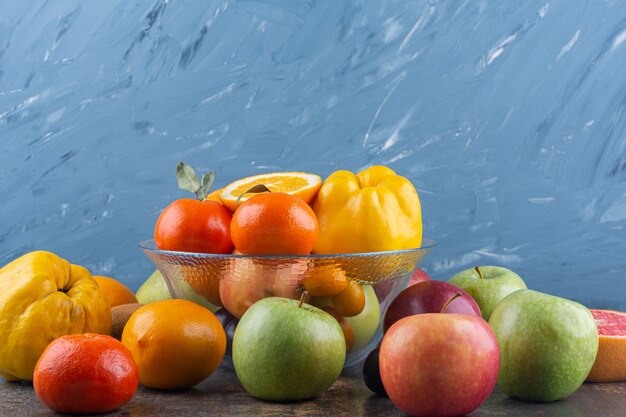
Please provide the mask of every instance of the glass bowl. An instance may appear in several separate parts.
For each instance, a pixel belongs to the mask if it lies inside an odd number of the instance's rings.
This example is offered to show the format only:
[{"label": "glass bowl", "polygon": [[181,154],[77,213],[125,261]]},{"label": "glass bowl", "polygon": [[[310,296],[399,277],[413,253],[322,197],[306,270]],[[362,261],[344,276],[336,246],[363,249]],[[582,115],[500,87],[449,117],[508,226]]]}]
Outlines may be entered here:
[{"label": "glass bowl", "polygon": [[[304,291],[303,280],[310,275],[341,274],[362,286],[365,297],[365,307],[361,313],[353,317],[347,317],[355,334],[353,346],[347,353],[345,367],[353,365],[364,359],[377,345],[382,337],[382,320],[389,304],[401,290],[405,288],[414,270],[420,262],[435,247],[435,242],[425,239],[421,248],[395,251],[362,253],[311,255],[304,256],[294,255],[244,255],[192,253],[158,250],[152,239],[139,243],[142,249],[162,273],[173,298],[208,301],[205,305],[215,312],[221,305],[238,318],[255,302],[263,298],[274,296],[300,299]],[[312,297],[309,303],[321,307],[332,304],[329,297]],[[229,348],[225,360],[226,365],[232,367]]]}]

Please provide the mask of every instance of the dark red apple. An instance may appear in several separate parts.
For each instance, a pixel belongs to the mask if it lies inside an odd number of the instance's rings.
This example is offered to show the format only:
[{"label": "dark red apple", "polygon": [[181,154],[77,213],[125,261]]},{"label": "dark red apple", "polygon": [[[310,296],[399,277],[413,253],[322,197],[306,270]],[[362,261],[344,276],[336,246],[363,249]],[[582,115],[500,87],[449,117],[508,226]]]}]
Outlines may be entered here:
[{"label": "dark red apple", "polygon": [[379,367],[379,359],[380,347],[377,347],[368,355],[364,363],[363,368],[363,377],[365,385],[373,392],[380,396],[387,396],[381,379]]},{"label": "dark red apple", "polygon": [[449,301],[458,293],[460,296],[452,300],[446,309],[445,313],[461,313],[470,314],[481,317],[480,308],[472,297],[462,289],[453,285],[443,281],[430,280],[418,283],[402,291],[391,303],[385,315],[383,326],[383,330],[386,331],[397,321],[407,316],[426,313],[440,313],[445,305]]},{"label": "dark red apple", "polygon": [[423,270],[419,268],[416,268],[411,277],[407,287],[410,287],[420,282],[427,281],[431,280],[427,273]]},{"label": "dark red apple", "polygon": [[236,317],[229,313],[225,308],[221,308],[215,312],[215,315],[222,325],[225,331],[227,338],[226,355],[230,356],[232,353],[232,342],[237,325],[239,321]]},{"label": "dark red apple", "polygon": [[384,336],[380,351],[380,373],[385,390],[394,405],[404,412],[415,417],[427,416],[450,417],[464,415],[477,409],[489,396],[496,384],[500,365],[500,353],[497,339],[486,321],[474,315],[464,314],[418,314],[401,319],[392,326]]}]

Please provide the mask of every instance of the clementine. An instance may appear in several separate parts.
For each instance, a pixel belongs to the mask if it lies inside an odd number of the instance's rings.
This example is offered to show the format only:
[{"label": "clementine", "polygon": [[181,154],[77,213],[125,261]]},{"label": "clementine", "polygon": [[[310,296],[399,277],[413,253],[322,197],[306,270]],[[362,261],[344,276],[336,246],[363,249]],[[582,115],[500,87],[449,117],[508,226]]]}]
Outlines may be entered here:
[{"label": "clementine", "polygon": [[337,312],[337,310],[330,306],[327,306],[322,309],[335,318],[341,327],[344,337],[346,344],[346,351],[350,351],[354,344],[355,338],[355,334],[351,324],[347,319]]},{"label": "clementine", "polygon": [[131,352],[138,366],[140,382],[147,387],[166,390],[188,388],[201,382],[212,374],[222,361],[226,347],[226,336],[223,328],[218,319],[207,309],[190,301],[178,299],[153,302],[140,308],[129,318],[122,334],[122,342]]},{"label": "clementine", "polygon": [[134,293],[125,285],[115,279],[103,276],[92,276],[98,284],[111,308],[124,304],[137,303],[137,300]]},{"label": "clementine", "polygon": [[158,249],[175,251],[209,253],[218,253],[222,254],[229,253],[234,249],[230,236],[231,212],[220,203],[213,201],[201,201],[187,198],[174,201],[162,212],[157,221],[154,232],[154,240]]},{"label": "clementine", "polygon": [[347,286],[340,292],[332,297],[333,306],[343,317],[352,317],[361,313],[365,306],[365,297],[363,289],[356,281],[349,281]]},{"label": "clementine", "polygon": [[302,281],[303,287],[311,296],[320,297],[334,296],[344,290],[348,283],[345,272],[339,268],[331,267],[315,267],[308,271]]},{"label": "clementine", "polygon": [[266,254],[283,255],[287,254],[300,255],[305,255],[310,253],[318,239],[319,229],[317,219],[311,207],[300,198],[284,193],[276,193],[272,192],[253,196],[239,207],[233,216],[231,227],[231,237],[236,248],[243,254],[261,255]]},{"label": "clementine", "polygon": [[119,341],[109,336],[88,333],[63,336],[50,343],[35,366],[33,385],[37,396],[43,404],[56,411],[66,413],[102,413],[112,411],[126,404],[134,395],[138,386],[138,370],[131,354]]}]

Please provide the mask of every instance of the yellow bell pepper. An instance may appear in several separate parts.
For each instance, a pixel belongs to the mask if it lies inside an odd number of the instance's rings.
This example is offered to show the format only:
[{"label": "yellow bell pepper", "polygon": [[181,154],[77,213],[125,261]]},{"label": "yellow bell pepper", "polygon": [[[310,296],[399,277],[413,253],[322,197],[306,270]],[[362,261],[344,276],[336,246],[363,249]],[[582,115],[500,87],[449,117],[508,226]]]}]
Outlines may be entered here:
[{"label": "yellow bell pepper", "polygon": [[342,170],[334,172],[326,179],[318,193],[314,206],[319,224],[319,238],[313,252],[321,254],[336,253],[350,253],[397,250],[421,247],[422,229],[421,208],[418,194],[409,180],[396,174],[392,169],[384,166],[373,166],[355,175],[349,171]]},{"label": "yellow bell pepper", "polygon": [[37,251],[26,254],[0,269],[0,376],[10,381],[23,380],[32,380],[34,368],[40,356],[49,343],[63,335],[89,332],[104,334],[111,334],[111,313],[109,305],[100,289],[88,270],[80,266],[71,264],[67,261],[49,252]]}]

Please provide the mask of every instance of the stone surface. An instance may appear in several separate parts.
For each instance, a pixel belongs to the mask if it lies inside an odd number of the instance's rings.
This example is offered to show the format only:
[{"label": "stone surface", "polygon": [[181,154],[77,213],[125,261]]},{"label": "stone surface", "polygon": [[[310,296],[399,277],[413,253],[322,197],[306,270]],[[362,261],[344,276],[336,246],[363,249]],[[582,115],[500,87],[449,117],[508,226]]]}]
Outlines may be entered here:
[{"label": "stone surface", "polygon": [[216,170],[218,187],[241,176],[276,170],[304,170],[326,175],[338,168],[357,170],[371,164],[387,164],[414,181],[422,197],[426,236],[441,243],[423,265],[434,278],[445,279],[474,264],[501,264],[518,271],[530,288],[577,300],[589,306],[626,310],[624,270],[626,245],[626,1],[616,0],[445,1],[441,0],[312,1],[274,0],[106,0],[0,0],[0,264],[33,249],[49,249],[102,275],[112,275],[136,289],[154,268],[137,248],[137,242],[150,237],[158,214],[172,199],[186,195],[176,190],[174,167],[180,158],[202,169]]},{"label": "stone surface", "polygon": [[[245,416],[268,417],[289,415],[306,417],[313,416],[344,417],[407,417],[392,405],[388,399],[374,396],[365,386],[360,377],[360,369],[352,368],[346,371],[330,390],[315,400],[286,404],[264,402],[254,399],[241,387],[232,371],[222,368],[210,378],[192,389],[178,392],[164,392],[141,388],[131,402],[121,409],[106,415],[139,417],[148,416],[176,417],[181,416]],[[548,404],[529,403],[511,399],[496,390],[482,407],[470,416],[475,417],[540,417],[622,417],[626,415],[626,383],[610,384],[586,384],[570,397],[562,401]],[[38,401],[30,384],[0,382],[0,416],[34,416],[41,417],[58,415],[42,406]]]}]

